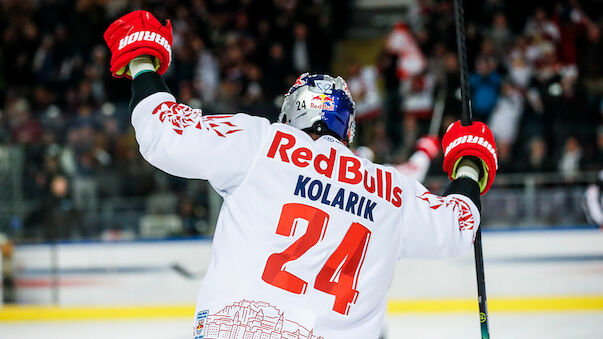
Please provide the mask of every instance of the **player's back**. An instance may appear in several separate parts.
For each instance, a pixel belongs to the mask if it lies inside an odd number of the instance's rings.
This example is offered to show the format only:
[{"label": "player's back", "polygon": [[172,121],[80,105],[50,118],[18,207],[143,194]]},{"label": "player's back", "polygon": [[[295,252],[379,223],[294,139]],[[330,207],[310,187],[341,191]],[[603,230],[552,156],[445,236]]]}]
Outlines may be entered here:
[{"label": "player's back", "polygon": [[443,197],[433,195],[417,182],[396,172],[393,168],[373,164],[367,160],[357,158],[343,143],[328,135],[315,140],[301,130],[282,124],[271,124],[265,119],[242,114],[204,116],[201,111],[177,103],[171,94],[161,91],[146,96],[133,107],[132,121],[143,157],[151,164],[173,175],[187,178],[206,179],[225,198],[214,237],[212,257],[198,296],[194,333],[197,338],[278,338],[285,337],[318,338],[377,338],[385,306],[385,293],[391,278],[394,262],[399,258],[440,258],[464,255],[470,247],[479,221],[479,213],[475,204],[463,194],[453,194]]},{"label": "player's back", "polygon": [[303,131],[281,124],[272,124],[268,129],[259,151],[242,183],[225,198],[214,237],[212,259],[198,297],[196,314],[199,321],[204,321],[205,338],[218,338],[220,330],[243,334],[242,338],[255,338],[256,333],[275,333],[275,338],[294,336],[298,330],[300,338],[373,338],[378,336],[385,307],[385,294],[400,247],[399,223],[401,219],[402,179],[393,169],[373,164],[367,160],[356,157],[346,146],[331,136],[322,136],[316,141]]}]

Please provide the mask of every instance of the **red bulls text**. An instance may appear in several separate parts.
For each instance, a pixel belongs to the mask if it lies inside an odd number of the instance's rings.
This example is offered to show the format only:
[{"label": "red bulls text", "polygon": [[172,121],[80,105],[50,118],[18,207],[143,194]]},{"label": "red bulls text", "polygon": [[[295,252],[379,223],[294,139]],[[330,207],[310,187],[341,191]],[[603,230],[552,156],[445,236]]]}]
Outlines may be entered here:
[{"label": "red bulls text", "polygon": [[361,186],[368,192],[374,194],[383,199],[389,202],[396,207],[400,207],[402,203],[402,188],[393,185],[393,176],[392,171],[380,168],[377,168],[375,173],[370,173],[362,167],[360,160],[353,156],[341,155],[337,156],[336,150],[332,148],[328,154],[315,154],[309,148],[296,146],[296,139],[293,135],[279,131],[277,131],[266,156],[286,163],[290,163],[301,168],[312,166],[316,172],[328,178],[336,180],[342,183]]}]

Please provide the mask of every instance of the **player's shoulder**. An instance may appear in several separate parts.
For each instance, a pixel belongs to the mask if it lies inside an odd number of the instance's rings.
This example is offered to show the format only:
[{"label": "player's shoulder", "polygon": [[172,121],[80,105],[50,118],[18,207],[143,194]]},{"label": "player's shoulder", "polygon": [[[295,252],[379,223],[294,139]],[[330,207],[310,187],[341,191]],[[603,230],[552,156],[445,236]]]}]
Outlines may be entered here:
[{"label": "player's shoulder", "polygon": [[307,133],[303,131],[298,128],[285,124],[278,122],[276,122],[271,124],[271,128],[275,131],[279,131],[282,133],[286,133],[302,138],[310,138],[310,137]]},{"label": "player's shoulder", "polygon": [[271,125],[269,120],[263,117],[251,115],[246,113],[235,113],[233,114],[221,114],[203,115],[203,119],[207,125],[214,128],[219,127],[226,128],[229,132],[227,133],[234,133],[239,131],[250,132],[256,132],[260,134],[266,134]]},{"label": "player's shoulder", "polygon": [[226,114],[221,114],[211,115],[214,116],[227,118],[238,121],[242,121],[256,124],[265,126],[266,127],[271,125],[270,121],[267,118],[246,113],[238,112],[240,113]]}]

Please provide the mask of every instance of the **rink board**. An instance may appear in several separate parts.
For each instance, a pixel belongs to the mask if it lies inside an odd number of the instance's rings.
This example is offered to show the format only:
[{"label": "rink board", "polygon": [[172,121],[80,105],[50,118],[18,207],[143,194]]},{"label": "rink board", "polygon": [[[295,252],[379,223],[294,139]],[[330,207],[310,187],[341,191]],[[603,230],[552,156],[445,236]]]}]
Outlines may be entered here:
[{"label": "rink board", "polygon": [[[19,306],[5,306],[0,313],[0,320],[55,319],[89,319],[177,317],[192,315],[197,288],[208,264],[211,247],[210,240],[180,240],[174,241],[99,242],[28,245],[17,246],[15,250],[17,297]],[[603,311],[603,231],[596,229],[581,230],[484,232],[483,239],[489,309],[494,312],[589,311]],[[398,263],[389,291],[388,313],[473,312],[477,309],[474,265],[471,252],[460,259],[432,261],[402,260]],[[55,251],[57,279],[53,278],[51,251]],[[57,298],[59,307],[47,307],[53,304],[53,298]]]}]

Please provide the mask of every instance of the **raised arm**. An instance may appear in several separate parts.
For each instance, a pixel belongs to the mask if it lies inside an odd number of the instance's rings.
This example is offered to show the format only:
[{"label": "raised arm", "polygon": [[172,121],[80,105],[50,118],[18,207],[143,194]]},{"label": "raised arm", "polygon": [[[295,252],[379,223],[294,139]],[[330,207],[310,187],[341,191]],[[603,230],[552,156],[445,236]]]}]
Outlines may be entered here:
[{"label": "raised arm", "polygon": [[432,194],[417,182],[405,185],[403,212],[401,224],[401,243],[399,257],[420,258],[441,258],[462,256],[469,251],[480,223],[480,211],[481,207],[480,194],[485,194],[492,185],[497,167],[496,146],[491,132],[485,124],[478,122],[466,127],[457,122],[450,126],[442,141],[444,152],[444,169],[452,180],[442,197]]},{"label": "raised arm", "polygon": [[132,121],[142,156],[152,165],[170,174],[186,178],[207,179],[218,191],[224,195],[236,188],[243,180],[257,154],[270,123],[265,119],[242,114],[230,115],[203,115],[201,109],[193,109],[186,105],[177,103],[175,98],[168,92],[160,76],[153,71],[137,75],[132,82]]},{"label": "raised arm", "polygon": [[188,178],[207,179],[223,195],[228,194],[242,182],[258,152],[269,125],[266,119],[254,117],[245,114],[227,115],[203,115],[202,111],[179,103],[169,91],[160,75],[167,70],[171,56],[171,25],[162,26],[148,11],[134,11],[115,21],[106,31],[105,38],[112,53],[111,70],[114,76],[132,78],[132,99],[130,105],[132,121],[142,156],[154,166],[172,175]]}]

